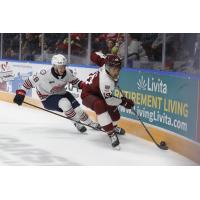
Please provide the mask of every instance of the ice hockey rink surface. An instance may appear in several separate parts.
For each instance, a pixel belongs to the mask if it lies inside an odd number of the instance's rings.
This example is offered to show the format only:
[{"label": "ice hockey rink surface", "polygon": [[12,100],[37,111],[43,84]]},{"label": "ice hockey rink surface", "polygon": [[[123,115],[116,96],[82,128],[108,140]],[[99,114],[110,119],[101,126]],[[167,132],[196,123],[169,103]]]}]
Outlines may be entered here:
[{"label": "ice hockey rink surface", "polygon": [[121,144],[121,150],[119,151],[112,149],[109,138],[105,133],[88,128],[87,134],[79,134],[71,121],[43,111],[0,101],[0,165],[30,165],[32,166],[41,165],[88,166],[147,166],[151,165],[156,166],[168,166],[197,165],[196,163],[170,150],[166,151],[161,150],[152,143],[139,138],[131,134],[127,134],[124,136],[119,136]]}]

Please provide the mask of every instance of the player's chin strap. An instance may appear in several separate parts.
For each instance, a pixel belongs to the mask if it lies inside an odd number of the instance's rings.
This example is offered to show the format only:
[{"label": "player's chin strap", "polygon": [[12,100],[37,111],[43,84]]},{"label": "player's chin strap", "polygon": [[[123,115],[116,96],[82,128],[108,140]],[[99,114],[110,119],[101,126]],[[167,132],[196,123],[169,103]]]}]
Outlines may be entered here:
[{"label": "player's chin strap", "polygon": [[22,102],[25,104],[36,108],[44,111],[58,116],[69,120],[75,122],[76,122],[85,126],[87,126],[91,128],[95,130],[101,131],[106,133],[106,130],[105,132],[102,128],[100,129],[94,129],[95,128],[91,126],[78,121],[76,121],[72,119],[70,119],[62,115],[56,113],[49,110],[47,110],[38,106],[32,104],[27,102]]},{"label": "player's chin strap", "polygon": [[106,72],[111,79],[115,82],[115,87],[118,82],[119,80],[119,74],[117,78],[118,79],[115,79],[112,77],[107,69],[105,69]]}]

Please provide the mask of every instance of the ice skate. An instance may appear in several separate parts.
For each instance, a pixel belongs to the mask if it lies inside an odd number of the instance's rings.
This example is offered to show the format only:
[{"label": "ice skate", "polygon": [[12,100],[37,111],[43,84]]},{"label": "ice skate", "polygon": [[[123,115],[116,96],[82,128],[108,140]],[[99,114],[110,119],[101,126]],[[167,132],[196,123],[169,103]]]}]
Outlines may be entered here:
[{"label": "ice skate", "polygon": [[109,135],[111,142],[113,148],[117,150],[120,150],[120,146],[119,145],[120,143],[117,135],[114,131],[113,133]]},{"label": "ice skate", "polygon": [[76,127],[79,132],[84,133],[87,131],[87,128],[83,125],[77,122],[75,122],[74,125]]},{"label": "ice skate", "polygon": [[115,133],[117,133],[119,135],[125,135],[125,130],[122,128],[117,126],[117,127],[114,128]]}]

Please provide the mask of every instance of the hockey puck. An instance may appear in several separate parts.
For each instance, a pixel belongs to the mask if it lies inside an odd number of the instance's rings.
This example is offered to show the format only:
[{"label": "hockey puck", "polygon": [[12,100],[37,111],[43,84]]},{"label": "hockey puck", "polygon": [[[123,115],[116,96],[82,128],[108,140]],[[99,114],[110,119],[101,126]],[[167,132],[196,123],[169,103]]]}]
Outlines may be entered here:
[{"label": "hockey puck", "polygon": [[160,144],[160,146],[166,146],[166,143],[163,141],[161,141]]}]

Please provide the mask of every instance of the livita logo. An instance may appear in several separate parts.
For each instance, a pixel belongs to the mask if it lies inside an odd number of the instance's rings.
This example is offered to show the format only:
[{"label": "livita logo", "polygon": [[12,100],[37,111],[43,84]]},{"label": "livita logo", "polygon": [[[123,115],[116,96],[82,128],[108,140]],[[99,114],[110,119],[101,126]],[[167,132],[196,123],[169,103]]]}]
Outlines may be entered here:
[{"label": "livita logo", "polygon": [[146,81],[142,75],[141,78],[138,80],[137,85],[139,90],[145,90],[153,92],[159,92],[157,93],[167,94],[167,84],[162,81],[161,79],[147,78],[147,79]]},{"label": "livita logo", "polygon": [[143,75],[138,81],[137,83],[139,91],[140,90],[146,90],[147,88],[147,84],[143,77]]}]

